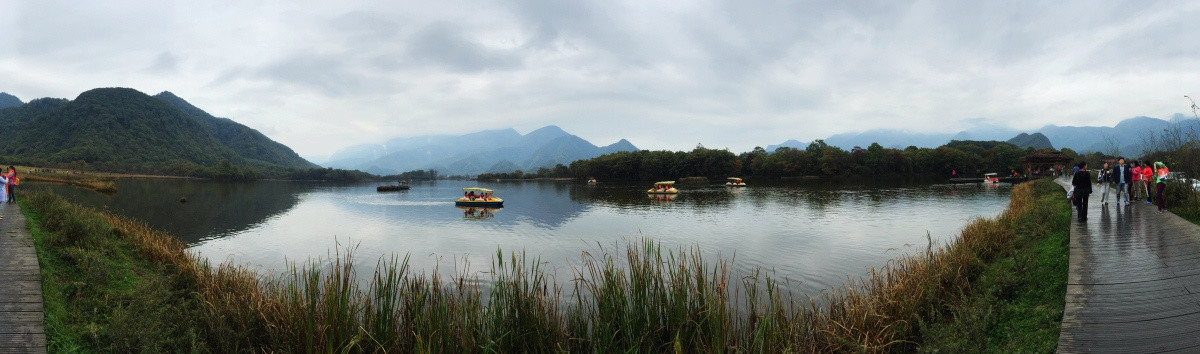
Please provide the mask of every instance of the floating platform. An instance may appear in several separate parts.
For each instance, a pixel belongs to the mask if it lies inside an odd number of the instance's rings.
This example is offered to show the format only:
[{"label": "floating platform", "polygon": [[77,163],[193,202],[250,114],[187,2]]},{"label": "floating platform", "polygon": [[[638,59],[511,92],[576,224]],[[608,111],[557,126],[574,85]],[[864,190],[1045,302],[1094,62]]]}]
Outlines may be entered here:
[{"label": "floating platform", "polygon": [[405,185],[386,185],[377,187],[377,192],[383,192],[398,191],[409,190],[411,186]]}]

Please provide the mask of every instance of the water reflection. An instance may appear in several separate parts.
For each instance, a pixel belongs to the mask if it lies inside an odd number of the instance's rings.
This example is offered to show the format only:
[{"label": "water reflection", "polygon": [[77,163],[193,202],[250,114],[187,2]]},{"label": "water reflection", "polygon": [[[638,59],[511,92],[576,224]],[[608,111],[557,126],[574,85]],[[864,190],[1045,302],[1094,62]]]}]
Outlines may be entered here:
[{"label": "water reflection", "polygon": [[675,200],[677,196],[676,194],[647,194],[648,198],[657,203],[665,203],[670,202]]},{"label": "water reflection", "polygon": [[316,184],[288,182],[222,183],[192,180],[122,179],[115,181],[119,192],[110,195],[62,185],[28,183],[31,189],[48,188],[71,200],[84,205],[139,219],[158,229],[178,237],[186,244],[196,243],[205,239],[221,237],[250,229],[296,206],[301,201],[301,196],[320,187]]},{"label": "water reflection", "polygon": [[481,220],[493,218],[496,212],[504,208],[501,208],[467,207],[461,206],[456,206],[463,214],[463,219],[474,220]]},{"label": "water reflection", "polygon": [[[975,217],[997,215],[1007,204],[1008,186],[822,183],[779,184],[759,183],[743,188],[697,185],[681,186],[678,195],[647,195],[645,185],[585,184],[542,182],[479,183],[472,181],[444,181],[415,183],[404,193],[378,193],[374,184],[336,186],[282,182],[238,184],[168,180],[122,180],[117,195],[107,196],[73,188],[53,186],[73,200],[136,218],[180,237],[193,251],[216,261],[229,260],[263,267],[267,272],[285,269],[284,259],[299,260],[329,256],[329,249],[354,245],[363,267],[370,268],[379,256],[410,253],[413,270],[455,272],[440,261],[455,260],[461,264],[488,265],[498,250],[524,252],[545,262],[564,285],[570,282],[572,265],[578,265],[581,252],[598,253],[597,244],[607,249],[645,236],[671,248],[694,246],[713,256],[734,258],[733,269],[749,272],[758,266],[794,281],[792,288],[811,295],[845,281],[902,254],[925,249],[927,233],[939,244],[955,236],[964,224]],[[504,209],[454,207],[463,187],[486,187],[505,200]]]}]

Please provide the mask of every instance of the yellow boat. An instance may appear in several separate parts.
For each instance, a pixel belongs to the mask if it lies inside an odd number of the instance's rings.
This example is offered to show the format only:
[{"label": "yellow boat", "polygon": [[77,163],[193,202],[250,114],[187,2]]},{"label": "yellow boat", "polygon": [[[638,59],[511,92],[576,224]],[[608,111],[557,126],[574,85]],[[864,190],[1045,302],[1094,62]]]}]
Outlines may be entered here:
[{"label": "yellow boat", "polygon": [[647,191],[648,194],[677,194],[678,190],[673,187],[674,181],[661,181],[655,183],[654,187]]},{"label": "yellow boat", "polygon": [[746,185],[741,178],[734,177],[730,177],[726,179],[728,180],[725,185],[727,186],[734,187],[742,187],[746,186]]},{"label": "yellow boat", "polygon": [[466,195],[458,199],[455,203],[456,206],[480,207],[503,207],[503,199],[499,198],[493,197],[493,191],[489,189],[474,187],[462,188]]}]

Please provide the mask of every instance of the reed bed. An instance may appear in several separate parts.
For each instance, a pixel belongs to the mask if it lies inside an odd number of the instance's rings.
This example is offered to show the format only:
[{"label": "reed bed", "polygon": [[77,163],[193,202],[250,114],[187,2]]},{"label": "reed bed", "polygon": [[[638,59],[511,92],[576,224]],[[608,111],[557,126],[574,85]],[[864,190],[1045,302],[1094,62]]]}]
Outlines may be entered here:
[{"label": "reed bed", "polygon": [[112,180],[85,175],[81,175],[59,174],[51,175],[35,173],[36,174],[23,174],[18,177],[24,181],[33,181],[71,185],[93,190],[98,192],[111,194],[117,192],[117,188],[115,184]]},{"label": "reed bed", "polygon": [[584,253],[569,287],[554,283],[539,262],[521,253],[506,254],[498,250],[487,276],[490,290],[482,292],[478,275],[445,277],[412,273],[406,256],[381,259],[363,283],[353,261],[353,250],[337,250],[328,260],[294,264],[281,275],[264,275],[231,263],[213,265],[188,253],[177,239],[120,216],[104,214],[117,236],[131,240],[146,258],[180,274],[180,286],[194,288],[202,307],[201,331],[209,350],[221,352],[263,351],[438,352],[846,352],[906,352],[919,349],[923,322],[935,321],[957,304],[988,260],[1012,247],[1014,240],[1029,235],[1015,235],[1014,220],[1030,210],[1034,195],[1033,182],[1014,187],[1009,208],[996,218],[975,220],[963,229],[961,237],[947,245],[897,259],[816,299],[797,296],[782,289],[781,280],[762,270],[747,274],[733,274],[726,259],[708,259],[696,248],[665,249],[651,239],[628,243],[623,252]]}]

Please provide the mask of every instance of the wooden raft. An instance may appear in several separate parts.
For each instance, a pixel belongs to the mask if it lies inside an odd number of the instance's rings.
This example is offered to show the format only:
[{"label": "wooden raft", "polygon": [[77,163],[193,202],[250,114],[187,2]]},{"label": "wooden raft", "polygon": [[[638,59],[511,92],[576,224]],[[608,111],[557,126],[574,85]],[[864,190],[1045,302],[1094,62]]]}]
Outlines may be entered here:
[{"label": "wooden raft", "polygon": [[34,245],[23,215],[18,205],[5,203],[0,208],[0,215],[5,216],[0,222],[0,353],[45,353],[47,349],[43,320],[43,301],[39,268]]}]

